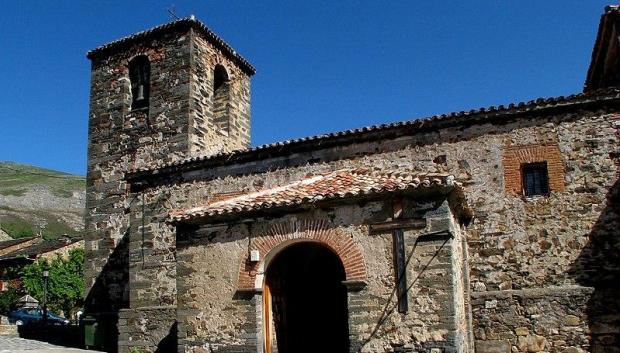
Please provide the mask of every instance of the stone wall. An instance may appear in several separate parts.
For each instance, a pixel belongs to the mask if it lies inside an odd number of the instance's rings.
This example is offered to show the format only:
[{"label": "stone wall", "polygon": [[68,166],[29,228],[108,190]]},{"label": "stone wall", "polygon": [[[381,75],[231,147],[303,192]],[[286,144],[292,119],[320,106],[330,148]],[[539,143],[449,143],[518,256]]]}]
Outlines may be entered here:
[{"label": "stone wall", "polygon": [[593,292],[591,288],[576,286],[570,287],[566,286],[562,288],[544,288],[480,292],[474,294],[472,299],[475,321],[474,321],[477,352],[567,352],[579,352],[590,351],[590,346],[588,322],[586,305]]},{"label": "stone wall", "polygon": [[[307,154],[295,154],[287,158],[266,159],[242,165],[227,165],[182,173],[186,183],[150,189],[148,193],[157,193],[163,190],[170,194],[170,208],[192,207],[203,204],[223,193],[252,191],[270,188],[306,177],[343,168],[368,167],[383,170],[401,170],[408,169],[421,172],[445,172],[454,174],[465,186],[468,203],[475,209],[476,217],[474,222],[467,230],[473,288],[478,291],[554,285],[575,282],[569,272],[571,265],[587,242],[589,234],[605,207],[607,194],[616,181],[617,168],[609,155],[617,150],[616,115],[594,114],[583,112],[551,118],[534,124],[531,120],[511,122],[504,125],[473,126],[469,128],[440,130],[434,133],[410,136],[395,140],[350,145],[328,150],[317,150]],[[565,167],[565,191],[553,192],[547,197],[528,199],[505,193],[504,186],[503,152],[506,146],[527,145],[552,142],[562,151],[562,162]],[[322,161],[308,163],[316,156],[322,156]],[[441,163],[434,162],[438,156],[444,156]],[[587,147],[596,140],[597,147]],[[523,257],[527,262],[516,261]]]},{"label": "stone wall", "polygon": [[118,325],[119,333],[118,344],[121,351],[131,352],[131,349],[138,349],[142,351],[167,352],[175,352],[177,344],[176,306],[160,306],[158,307],[144,307],[139,310],[129,309],[124,309],[119,312],[119,318]]},{"label": "stone wall", "polygon": [[[187,33],[170,33],[162,37],[137,44],[123,51],[99,58],[94,58],[92,63],[88,161],[85,241],[86,263],[85,273],[88,290],[86,308],[89,313],[110,313],[114,322],[117,310],[129,307],[128,266],[129,209],[136,199],[130,196],[124,177],[125,173],[138,166],[173,160],[187,156],[187,118],[189,114],[189,38]],[[150,103],[148,109],[131,110],[131,93],[128,72],[128,61],[137,54],[146,54],[151,62]],[[172,96],[180,98],[171,101]]]},{"label": "stone wall", "polygon": [[[419,172],[449,172],[464,184],[467,201],[475,210],[475,221],[464,230],[468,246],[462,248],[452,245],[452,253],[463,253],[463,269],[469,268],[469,288],[463,288],[462,310],[467,313],[469,306],[469,290],[474,299],[488,292],[556,289],[561,292],[564,288],[589,287],[566,293],[587,293],[590,287],[596,290],[574,316],[589,317],[595,300],[604,301],[598,293],[605,293],[617,277],[618,264],[608,261],[618,257],[618,246],[614,231],[617,227],[617,190],[618,167],[613,158],[618,152],[618,117],[613,110],[586,110],[575,107],[572,112],[549,115],[507,117],[499,123],[464,126],[408,135],[395,139],[353,143],[283,156],[265,156],[246,164],[226,164],[179,173],[171,184],[161,180],[159,186],[145,190],[146,195],[167,194],[166,210],[203,204],[223,193],[247,192],[274,187],[312,175],[342,168],[365,167],[387,170],[411,170]],[[209,251],[195,253],[199,247],[188,247],[178,251],[179,263],[202,263],[200,268],[183,266],[183,277],[178,273],[178,288],[217,307],[229,315],[239,309],[249,321],[253,309],[243,301],[225,304],[220,300],[232,294],[238,273],[227,267],[221,284],[215,293],[209,293],[213,286],[203,283],[201,278],[208,278],[204,261],[209,256],[218,256],[213,261],[239,261],[243,257],[249,231],[240,228],[235,234],[235,246],[226,250],[216,250],[224,244],[205,246]],[[526,199],[506,190],[506,170],[503,164],[506,151],[523,146],[549,146],[560,151],[564,178],[564,189],[552,189],[549,196]],[[179,335],[188,338],[187,342],[216,342],[227,335],[217,327],[218,322],[229,322],[224,317],[207,315],[198,308],[189,310],[196,318],[195,329],[180,328]],[[473,330],[476,334],[476,347],[483,347],[486,341],[497,341],[496,336],[480,336],[477,328],[486,321],[477,301],[473,306]],[[509,341],[510,348],[530,350],[526,344],[519,346],[514,327],[500,326],[496,334]],[[374,306],[386,304],[361,292],[350,296],[350,305]],[[565,334],[530,330],[550,342],[563,341],[572,342]],[[375,253],[377,246],[364,247],[368,263],[385,258],[385,253]],[[600,341],[616,340],[618,324],[609,323]],[[620,312],[617,303],[611,302],[608,310],[612,316]],[[387,263],[377,272],[389,276],[393,268]],[[507,301],[508,310],[519,310],[515,302]],[[194,282],[182,282],[194,271]],[[468,327],[467,321],[459,321],[458,328]],[[587,335],[591,346],[596,337]],[[245,320],[236,321],[236,327],[244,324]],[[462,342],[471,342],[464,333]],[[587,346],[579,342],[580,350]],[[363,320],[352,319],[361,325]],[[582,294],[575,294],[577,302]],[[544,299],[537,299],[544,306]]]},{"label": "stone wall", "polygon": [[[407,267],[410,309],[406,314],[395,311],[396,304],[391,232],[369,235],[367,224],[388,218],[392,209],[390,200],[369,203],[362,207],[355,205],[338,205],[285,217],[264,218],[238,223],[207,225],[183,235],[177,241],[179,352],[239,352],[262,351],[262,283],[252,291],[239,286],[239,267],[244,268],[251,245],[273,237],[273,227],[279,229],[280,246],[261,255],[262,262],[256,273],[263,273],[269,260],[289,243],[303,241],[318,242],[335,251],[340,248],[328,238],[353,239],[353,244],[345,248],[359,247],[364,255],[363,262],[367,272],[362,280],[354,272],[347,273],[347,282],[351,282],[348,303],[351,352],[372,352],[388,350],[429,351],[434,348],[452,352],[467,352],[468,343],[460,337],[460,324],[467,321],[461,290],[463,278],[462,257],[455,255],[454,248],[459,248],[458,227],[453,225],[447,203],[430,202],[426,204],[410,204],[409,209],[426,216],[429,222],[426,229],[405,231],[406,252],[409,256]],[[453,234],[448,233],[424,234],[450,230]],[[347,263],[346,254],[341,256],[342,262]],[[296,227],[287,227],[292,221]]]},{"label": "stone wall", "polygon": [[[134,169],[178,160],[197,154],[225,152],[247,146],[249,142],[249,77],[199,33],[190,27],[177,26],[173,29],[126,44],[92,57],[86,213],[86,236],[85,240],[87,293],[86,312],[98,316],[113,326],[117,324],[119,309],[134,309],[176,305],[176,277],[174,229],[158,221],[166,217],[156,218],[164,200],[160,195],[145,201],[131,193],[124,179],[126,173]],[[230,127],[226,133],[219,132],[213,121],[212,71],[214,63],[223,63],[230,71]],[[149,107],[131,110],[131,90],[127,63],[137,55],[146,55],[150,62],[150,92]],[[108,350],[114,350],[116,345],[114,338],[110,336]],[[137,332],[122,321],[123,332]],[[116,329],[107,330],[113,336]]]},{"label": "stone wall", "polygon": [[219,88],[215,94],[213,99],[214,103],[214,117],[213,121],[218,130],[224,133],[229,133],[231,124],[230,119],[229,105],[231,86],[227,81]]},{"label": "stone wall", "polygon": [[[192,156],[200,156],[228,152],[248,147],[250,143],[250,77],[209,42],[194,32],[193,36],[191,57],[192,67],[191,87],[190,148]],[[228,80],[219,99],[226,101],[217,103],[217,98],[214,93],[214,69],[216,65],[221,65],[227,70]]]}]

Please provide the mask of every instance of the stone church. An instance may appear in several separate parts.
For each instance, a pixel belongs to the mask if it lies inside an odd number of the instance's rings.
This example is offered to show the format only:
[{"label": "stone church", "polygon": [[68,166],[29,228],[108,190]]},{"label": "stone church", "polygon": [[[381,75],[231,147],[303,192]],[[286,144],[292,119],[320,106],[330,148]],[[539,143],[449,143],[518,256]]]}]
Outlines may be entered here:
[{"label": "stone church", "polygon": [[91,50],[87,56],[92,61],[88,149],[86,267],[87,286],[86,313],[96,317],[104,349],[111,352],[229,352],[242,353],[445,352],[620,352],[620,219],[619,215],[620,121],[620,7],[609,6],[602,16],[583,93],[490,107],[303,138],[254,147],[250,145],[250,82],[256,68],[195,17],[182,19],[135,34]]}]

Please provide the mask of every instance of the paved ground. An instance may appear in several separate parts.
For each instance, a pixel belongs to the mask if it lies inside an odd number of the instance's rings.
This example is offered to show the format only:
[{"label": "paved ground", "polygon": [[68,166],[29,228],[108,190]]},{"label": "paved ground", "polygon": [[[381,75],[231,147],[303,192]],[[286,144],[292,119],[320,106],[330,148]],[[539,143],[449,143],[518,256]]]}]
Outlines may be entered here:
[{"label": "paved ground", "polygon": [[0,335],[0,353],[59,353],[63,352],[72,353],[78,353],[83,352],[94,353],[94,351],[89,351],[53,345],[45,342],[21,338],[13,336],[8,336]]}]

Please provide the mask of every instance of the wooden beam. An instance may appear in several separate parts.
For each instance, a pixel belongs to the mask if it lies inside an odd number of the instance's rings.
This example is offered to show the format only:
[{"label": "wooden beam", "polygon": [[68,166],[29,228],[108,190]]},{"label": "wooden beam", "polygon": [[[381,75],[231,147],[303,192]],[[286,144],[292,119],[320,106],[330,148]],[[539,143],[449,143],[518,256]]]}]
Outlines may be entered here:
[{"label": "wooden beam", "polygon": [[398,312],[401,313],[406,313],[408,310],[407,285],[406,266],[404,236],[403,229],[395,229],[393,232],[393,252],[394,264],[396,279],[397,292]]},{"label": "wooden beam", "polygon": [[371,235],[380,233],[384,233],[398,229],[424,229],[426,226],[426,220],[422,218],[413,218],[409,219],[398,219],[379,223],[369,224],[369,232]]},{"label": "wooden beam", "polygon": [[[393,259],[394,263],[397,296],[398,310],[399,313],[406,313],[408,309],[407,287],[405,249],[404,233],[402,221],[403,211],[403,201],[400,197],[393,200],[393,219],[396,224],[392,224]],[[422,220],[424,224],[426,224],[425,220]],[[419,222],[414,222],[414,224],[419,224]]]},{"label": "wooden beam", "polygon": [[392,203],[393,209],[393,219],[400,219],[402,218],[403,208],[403,202],[402,198],[398,197],[393,200],[393,205]]}]

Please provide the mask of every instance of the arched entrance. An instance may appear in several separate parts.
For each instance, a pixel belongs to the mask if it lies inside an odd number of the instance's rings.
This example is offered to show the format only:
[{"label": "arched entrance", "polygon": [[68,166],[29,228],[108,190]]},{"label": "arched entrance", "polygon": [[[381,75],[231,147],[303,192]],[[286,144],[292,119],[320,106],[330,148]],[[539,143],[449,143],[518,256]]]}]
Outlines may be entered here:
[{"label": "arched entrance", "polygon": [[345,278],[345,270],[338,256],[328,248],[316,242],[299,242],[291,245],[281,251],[269,264],[266,271],[264,286],[265,353],[314,353],[318,352],[333,353],[348,353],[348,320],[346,288],[342,282]]}]

